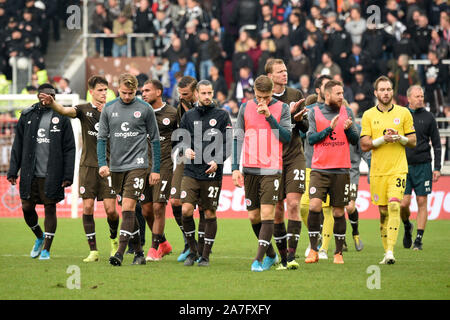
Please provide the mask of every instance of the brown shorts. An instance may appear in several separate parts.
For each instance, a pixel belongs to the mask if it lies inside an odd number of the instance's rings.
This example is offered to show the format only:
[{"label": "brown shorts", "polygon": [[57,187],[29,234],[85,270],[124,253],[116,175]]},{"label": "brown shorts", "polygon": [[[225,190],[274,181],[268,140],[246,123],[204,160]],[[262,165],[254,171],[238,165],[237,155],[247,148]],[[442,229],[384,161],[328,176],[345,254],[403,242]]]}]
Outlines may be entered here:
[{"label": "brown shorts", "polygon": [[37,204],[41,204],[46,205],[55,204],[58,202],[57,200],[48,198],[45,194],[45,178],[34,177],[32,181],[31,192],[31,196],[29,200],[26,200],[32,202],[33,202]]},{"label": "brown shorts", "polygon": [[207,210],[216,211],[219,203],[219,199],[221,190],[222,182],[221,180],[197,180],[191,177],[184,176],[182,180],[180,198],[183,203],[189,203],[193,205],[193,206],[197,205],[201,206],[203,210]]},{"label": "brown shorts", "polygon": [[170,193],[170,197],[173,199],[180,199],[181,191],[181,186],[184,170],[184,163],[178,163],[172,177]]},{"label": "brown shorts", "polygon": [[98,172],[100,168],[94,167],[89,167],[81,166],[79,169],[79,194],[82,199],[97,199],[97,201],[103,201],[103,199],[116,199],[116,194],[112,187],[112,181],[111,177],[102,178]]},{"label": "brown shorts", "polygon": [[113,188],[117,195],[121,195],[121,198],[128,198],[136,200],[139,200],[142,193],[144,189],[145,184],[145,180],[147,177],[147,169],[135,169],[130,171],[122,172],[111,172],[112,184]]},{"label": "brown shorts", "polygon": [[358,192],[358,184],[353,183],[351,183],[345,186],[345,194],[349,196],[349,201],[356,201]]},{"label": "brown shorts", "polygon": [[293,163],[284,165],[283,167],[280,184],[279,193],[279,200],[285,200],[287,193],[298,193],[303,194],[305,191],[306,169],[306,161],[298,157]]},{"label": "brown shorts", "polygon": [[349,199],[349,195],[345,193],[345,189],[346,185],[350,185],[350,178],[349,174],[342,174],[328,173],[316,171],[312,170],[310,175],[309,196],[310,199],[316,198],[320,199],[325,202],[329,193],[330,197],[330,206],[335,207],[343,207],[348,205]]},{"label": "brown shorts", "polygon": [[247,210],[252,210],[259,209],[261,205],[266,204],[275,205],[278,201],[280,185],[281,175],[258,175],[244,174],[244,185]]},{"label": "brown shorts", "polygon": [[160,176],[160,182],[152,187],[149,183],[149,174],[145,181],[145,187],[140,199],[142,204],[153,202],[163,203],[167,203],[170,196],[171,185],[170,184],[172,180],[173,173],[171,169],[170,171],[161,171]]}]

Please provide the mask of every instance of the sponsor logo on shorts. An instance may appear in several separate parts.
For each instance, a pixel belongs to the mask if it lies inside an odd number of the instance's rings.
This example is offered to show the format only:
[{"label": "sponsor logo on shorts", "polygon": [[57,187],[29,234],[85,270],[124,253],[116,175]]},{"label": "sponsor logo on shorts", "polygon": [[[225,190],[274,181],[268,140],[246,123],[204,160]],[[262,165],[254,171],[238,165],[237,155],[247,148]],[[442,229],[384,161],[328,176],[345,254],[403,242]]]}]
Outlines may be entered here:
[{"label": "sponsor logo on shorts", "polygon": [[164,118],[162,121],[162,123],[166,126],[170,124],[170,119],[168,118]]},{"label": "sponsor logo on shorts", "polygon": [[85,189],[82,185],[80,188],[80,194],[84,194],[85,193]]},{"label": "sponsor logo on shorts", "polygon": [[180,197],[184,199],[187,195],[186,191],[183,190],[181,193]]},{"label": "sponsor logo on shorts", "polygon": [[175,187],[172,187],[171,190],[171,195],[174,195],[177,191]]},{"label": "sponsor logo on shorts", "polygon": [[311,187],[309,191],[310,194],[315,194],[317,190],[316,189],[315,187]]},{"label": "sponsor logo on shorts", "polygon": [[58,124],[60,120],[59,119],[58,117],[53,117],[52,120],[53,125],[54,124]]}]

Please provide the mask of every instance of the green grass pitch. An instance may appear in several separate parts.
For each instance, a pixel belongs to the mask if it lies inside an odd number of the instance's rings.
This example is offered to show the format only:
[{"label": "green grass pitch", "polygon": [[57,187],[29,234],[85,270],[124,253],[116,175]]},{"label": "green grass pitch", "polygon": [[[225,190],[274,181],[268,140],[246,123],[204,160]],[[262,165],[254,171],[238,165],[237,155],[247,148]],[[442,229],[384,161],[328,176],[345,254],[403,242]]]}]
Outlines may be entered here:
[{"label": "green grass pitch", "polygon": [[[407,250],[402,248],[403,226],[400,231],[395,253],[397,261],[394,265],[378,265],[383,253],[379,232],[379,225],[377,220],[360,220],[360,233],[365,246],[363,251],[356,253],[351,236],[351,226],[347,225],[347,242],[350,250],[344,254],[345,265],[334,265],[331,260],[335,240],[331,241],[329,253],[331,259],[311,265],[305,264],[303,255],[307,244],[307,230],[303,225],[298,249],[300,266],[299,270],[281,271],[272,270],[260,273],[250,272],[250,266],[256,253],[257,241],[252,231],[248,220],[219,219],[217,235],[209,268],[187,267],[175,261],[182,248],[181,234],[173,219],[167,219],[166,234],[174,249],[173,253],[159,262],[150,262],[143,266],[131,266],[132,256],[125,256],[123,267],[111,267],[108,262],[109,252],[108,230],[106,219],[96,219],[97,242],[101,257],[100,262],[87,264],[81,261],[88,253],[88,247],[83,230],[81,219],[60,219],[51,252],[51,261],[41,261],[28,257],[35,238],[22,219],[5,218],[0,220],[0,299],[85,299],[89,300],[98,299],[233,300],[360,299],[427,299],[448,300],[450,296],[450,221],[429,221],[424,237],[424,251]],[[72,273],[67,273],[69,266],[79,266],[81,289],[69,289]],[[147,251],[150,243],[150,234],[147,228]],[[44,219],[39,219],[42,227]]]}]

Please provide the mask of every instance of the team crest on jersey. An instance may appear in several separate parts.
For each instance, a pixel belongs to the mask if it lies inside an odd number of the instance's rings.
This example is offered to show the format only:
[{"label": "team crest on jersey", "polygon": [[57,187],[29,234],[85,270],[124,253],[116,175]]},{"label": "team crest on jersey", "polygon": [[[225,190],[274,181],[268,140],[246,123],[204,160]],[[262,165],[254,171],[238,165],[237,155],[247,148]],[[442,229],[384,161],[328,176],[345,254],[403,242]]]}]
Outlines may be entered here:
[{"label": "team crest on jersey", "polygon": [[171,195],[174,195],[176,192],[177,191],[175,187],[172,187],[171,190]]},{"label": "team crest on jersey", "polygon": [[137,111],[134,112],[134,117],[136,118],[140,118],[141,116],[141,112]]},{"label": "team crest on jersey", "polygon": [[59,118],[57,117],[53,117],[52,120],[53,125],[54,124],[58,124],[59,122]]},{"label": "team crest on jersey", "polygon": [[215,126],[217,124],[217,120],[216,119],[212,119],[209,121],[209,125],[211,126]]},{"label": "team crest on jersey", "polygon": [[246,204],[247,208],[249,206],[251,206],[252,202],[250,199],[245,199]]},{"label": "team crest on jersey", "polygon": [[400,119],[399,118],[395,118],[394,120],[394,124],[399,125],[400,123]]},{"label": "team crest on jersey", "polygon": [[82,185],[80,188],[80,194],[84,194],[85,193],[85,189]]},{"label": "team crest on jersey", "polygon": [[162,121],[162,123],[166,126],[170,124],[170,119],[168,118],[164,118]]},{"label": "team crest on jersey", "polygon": [[309,191],[310,194],[315,194],[317,190],[316,189],[315,187],[311,187]]},{"label": "team crest on jersey", "polygon": [[185,199],[187,195],[186,191],[183,190],[181,193],[180,198],[184,199],[184,197]]},{"label": "team crest on jersey", "polygon": [[97,122],[94,126],[95,129],[98,133],[99,127],[99,123]]}]

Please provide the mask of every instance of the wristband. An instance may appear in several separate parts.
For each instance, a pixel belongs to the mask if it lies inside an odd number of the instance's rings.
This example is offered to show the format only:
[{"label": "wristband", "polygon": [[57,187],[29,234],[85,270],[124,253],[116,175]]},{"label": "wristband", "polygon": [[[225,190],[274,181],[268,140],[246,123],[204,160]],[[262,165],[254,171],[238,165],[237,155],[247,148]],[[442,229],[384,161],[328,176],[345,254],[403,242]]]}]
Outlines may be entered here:
[{"label": "wristband", "polygon": [[372,141],[372,143],[374,147],[378,147],[386,143],[385,138],[384,140],[384,136],[382,136]]},{"label": "wristband", "polygon": [[408,142],[409,141],[407,137],[400,135],[399,136],[399,141],[402,145],[406,145]]}]

